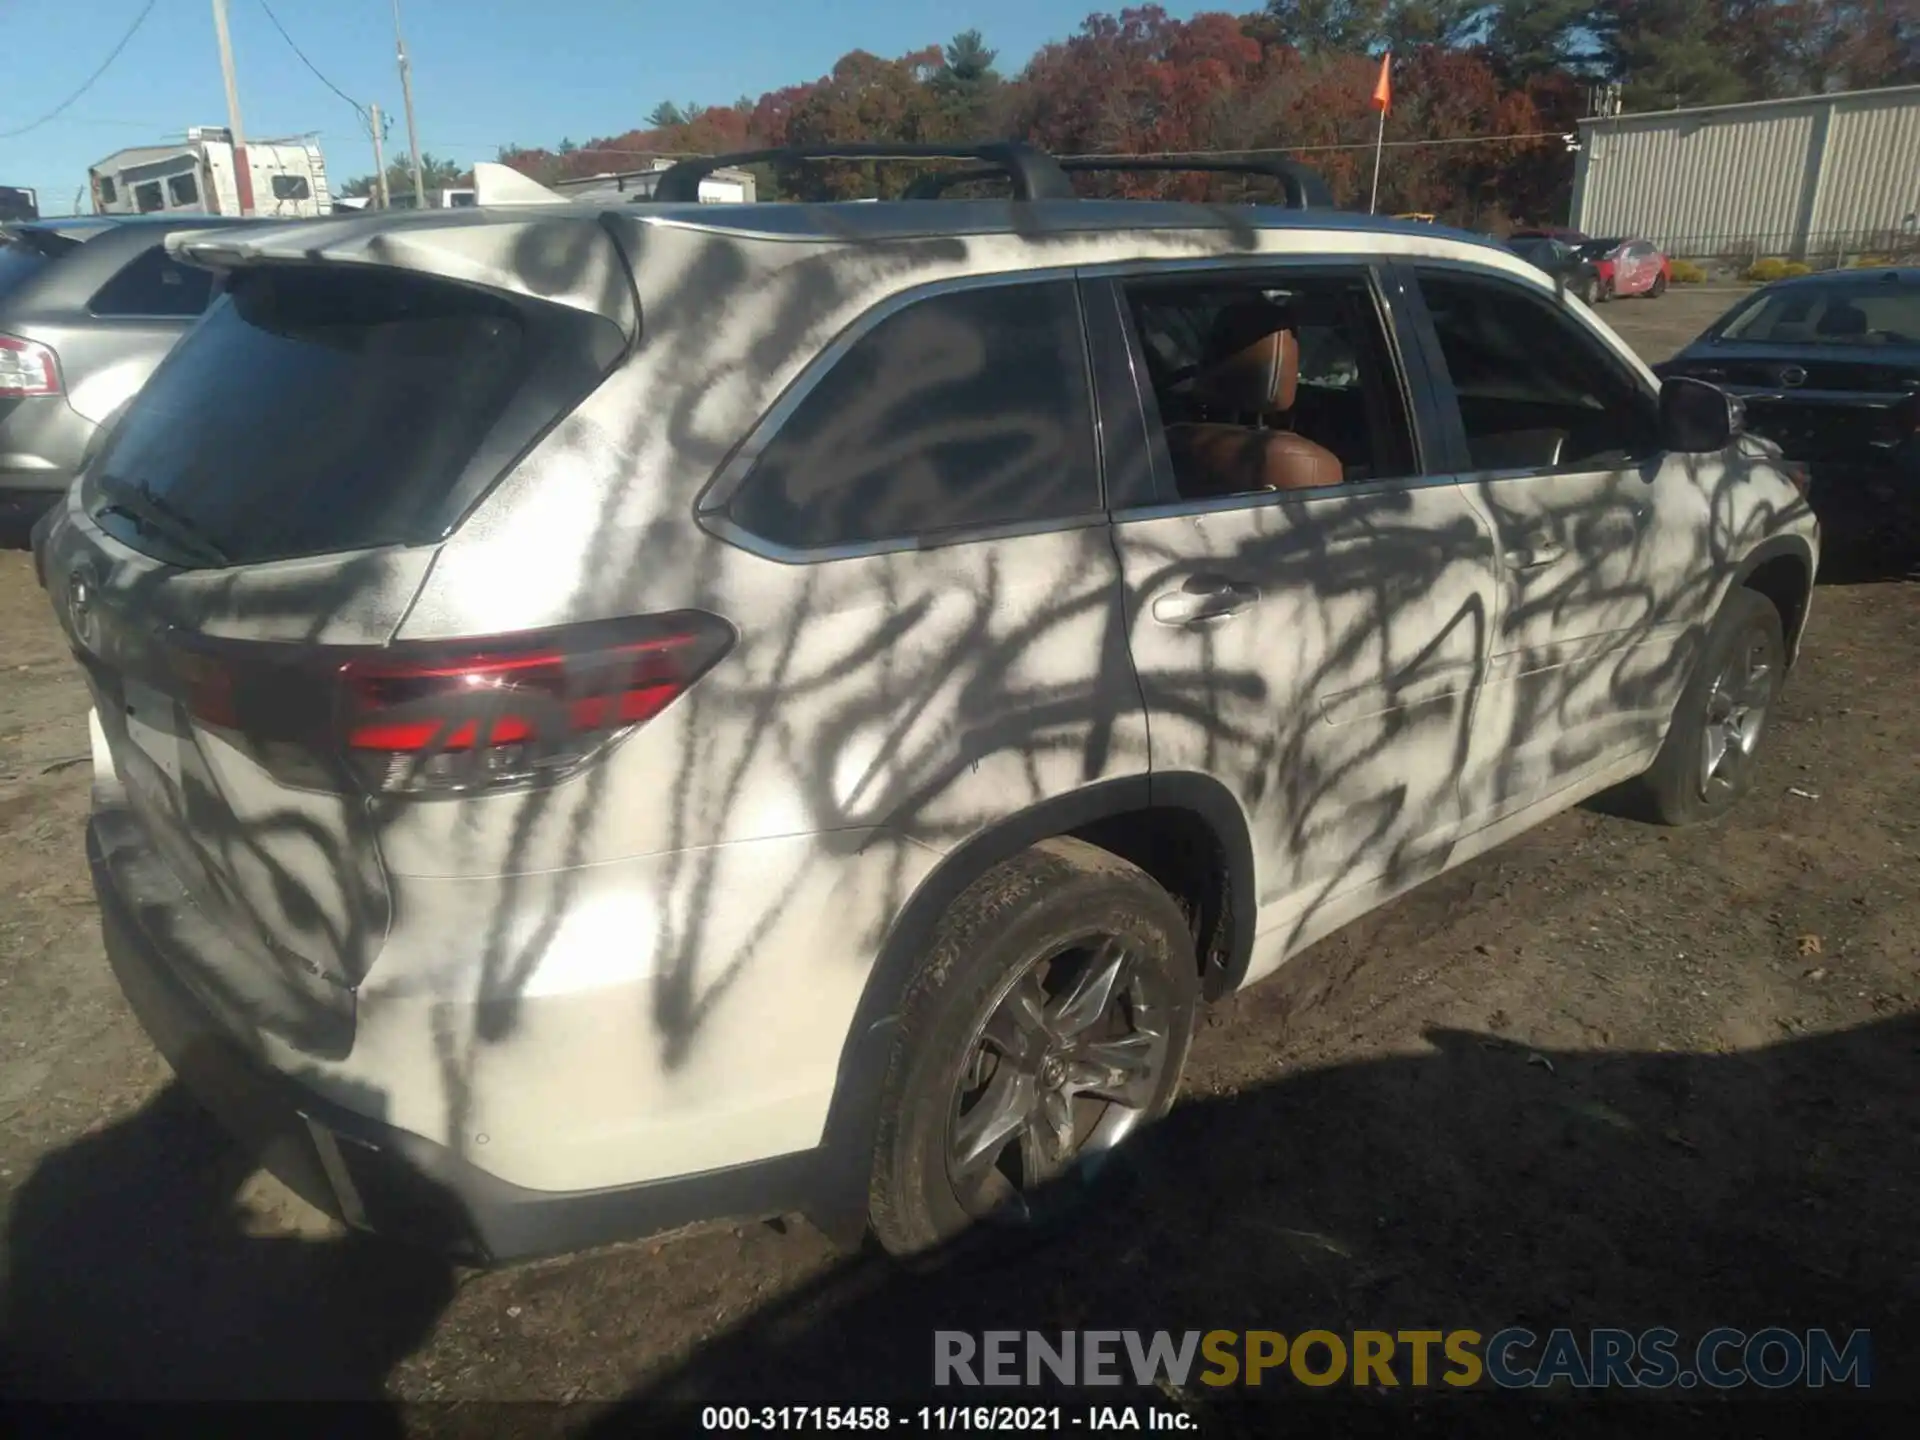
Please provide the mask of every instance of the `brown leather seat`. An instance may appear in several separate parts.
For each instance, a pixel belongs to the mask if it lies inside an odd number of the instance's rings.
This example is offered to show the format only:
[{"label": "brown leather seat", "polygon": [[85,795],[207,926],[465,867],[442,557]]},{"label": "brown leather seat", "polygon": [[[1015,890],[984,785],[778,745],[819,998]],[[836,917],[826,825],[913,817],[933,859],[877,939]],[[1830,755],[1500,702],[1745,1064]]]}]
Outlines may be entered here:
[{"label": "brown leather seat", "polygon": [[1190,395],[1207,410],[1247,417],[1247,424],[1207,422],[1169,424],[1166,437],[1180,492],[1186,498],[1206,498],[1258,491],[1310,488],[1339,484],[1344,478],[1344,465],[1332,451],[1290,431],[1264,428],[1265,419],[1290,413],[1297,397],[1299,347],[1285,310],[1262,301],[1229,307],[1217,320],[1211,349],[1216,358],[1194,378]]}]

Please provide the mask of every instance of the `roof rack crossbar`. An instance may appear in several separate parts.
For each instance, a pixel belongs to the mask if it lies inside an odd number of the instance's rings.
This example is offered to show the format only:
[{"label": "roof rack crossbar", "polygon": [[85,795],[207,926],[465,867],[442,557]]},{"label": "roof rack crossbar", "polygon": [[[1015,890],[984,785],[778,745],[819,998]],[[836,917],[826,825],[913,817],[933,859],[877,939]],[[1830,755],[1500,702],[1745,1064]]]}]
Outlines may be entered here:
[{"label": "roof rack crossbar", "polygon": [[[1108,156],[1055,157],[1056,166],[1064,173],[1091,171],[1211,173],[1236,173],[1262,176],[1280,181],[1289,209],[1334,208],[1334,199],[1323,178],[1316,171],[1292,161],[1277,158],[1224,155],[1185,155],[1148,157]],[[906,199],[930,199],[957,185],[1003,173],[996,168],[935,172],[916,179],[906,192]]]},{"label": "roof rack crossbar", "polygon": [[1059,162],[1045,152],[1020,141],[974,144],[930,145],[853,142],[756,150],[679,161],[662,173],[654,192],[654,201],[673,203],[698,202],[699,181],[721,168],[751,164],[854,160],[973,160],[1011,178],[1016,200],[1073,199],[1073,189]]}]

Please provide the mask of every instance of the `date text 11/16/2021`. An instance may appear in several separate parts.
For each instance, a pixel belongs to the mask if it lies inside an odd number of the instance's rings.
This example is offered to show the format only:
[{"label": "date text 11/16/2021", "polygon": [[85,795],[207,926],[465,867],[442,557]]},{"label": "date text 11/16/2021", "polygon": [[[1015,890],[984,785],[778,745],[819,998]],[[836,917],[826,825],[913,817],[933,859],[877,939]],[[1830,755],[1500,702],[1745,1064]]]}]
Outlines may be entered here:
[{"label": "date text 11/16/2021", "polygon": [[1132,1405],[1091,1405],[1083,1407],[978,1404],[907,1407],[871,1406],[708,1406],[702,1410],[702,1429],[709,1432],[765,1432],[818,1433],[824,1431],[936,1433],[950,1432],[1055,1434],[1072,1431],[1192,1432],[1198,1429],[1198,1421],[1185,1411],[1170,1406]]}]

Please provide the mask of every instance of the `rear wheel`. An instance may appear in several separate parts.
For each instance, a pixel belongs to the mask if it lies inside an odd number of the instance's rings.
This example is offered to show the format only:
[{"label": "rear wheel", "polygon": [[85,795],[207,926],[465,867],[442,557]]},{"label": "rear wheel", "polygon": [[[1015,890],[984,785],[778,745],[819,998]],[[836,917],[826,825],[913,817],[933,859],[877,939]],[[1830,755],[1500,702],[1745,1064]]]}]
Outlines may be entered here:
[{"label": "rear wheel", "polygon": [[1594,298],[1592,303],[1596,305],[1606,303],[1612,296],[1612,290],[1609,282],[1604,279],[1600,279],[1594,282]]},{"label": "rear wheel", "polygon": [[885,1084],[869,1194],[870,1224],[884,1248],[898,1255],[921,1251],[981,1221],[1034,1224],[1074,1207],[1122,1143],[1166,1112],[1187,1056],[1198,993],[1197,964],[1185,917],[1166,891],[1132,864],[1079,840],[1056,838],[1039,844],[985,875],[958,898],[940,924],[926,965],[909,992]]},{"label": "rear wheel", "polygon": [[1636,785],[1652,818],[1672,826],[1696,823],[1726,813],[1751,786],[1765,727],[1777,701],[1784,678],[1786,647],[1779,613],[1770,601],[1752,590],[1737,588],[1729,594],[1710,632],[1700,660],[1673,715],[1671,727],[1654,764]]}]

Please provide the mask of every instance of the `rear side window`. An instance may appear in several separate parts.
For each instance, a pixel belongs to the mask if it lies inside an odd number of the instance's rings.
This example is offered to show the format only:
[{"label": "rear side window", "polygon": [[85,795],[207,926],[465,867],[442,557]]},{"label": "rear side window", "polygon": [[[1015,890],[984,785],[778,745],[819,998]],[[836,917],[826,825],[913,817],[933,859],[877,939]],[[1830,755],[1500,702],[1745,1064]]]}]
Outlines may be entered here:
[{"label": "rear side window", "polygon": [[238,564],[433,539],[443,507],[515,385],[523,349],[523,320],[508,302],[464,287],[383,271],[356,273],[317,268],[244,272],[140,393],[93,470],[94,495],[108,505],[116,492],[134,490]]},{"label": "rear side window", "polygon": [[58,256],[78,247],[79,243],[44,231],[25,231],[16,233],[0,232],[0,299],[23,287],[30,279],[45,270]]},{"label": "rear side window", "polygon": [[119,271],[93,297],[88,307],[96,316],[151,317],[190,317],[199,315],[211,301],[214,280],[211,271],[177,262],[159,245],[146,250]]},{"label": "rear side window", "polygon": [[308,180],[303,176],[274,175],[271,179],[271,188],[274,199],[282,201],[301,201],[311,198],[311,190]]},{"label": "rear side window", "polygon": [[792,548],[813,549],[939,535],[959,529],[1053,519],[1098,512],[1100,503],[1086,362],[1076,296],[1070,283],[1050,281],[961,290],[920,300],[888,317],[857,341],[806,395],[769,443],[727,508],[728,518],[754,534]]}]

